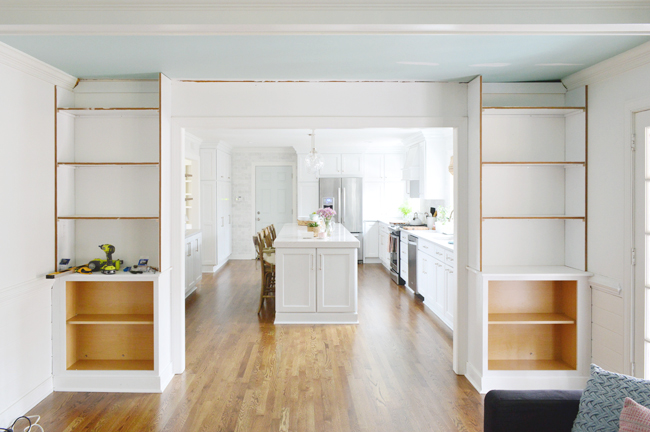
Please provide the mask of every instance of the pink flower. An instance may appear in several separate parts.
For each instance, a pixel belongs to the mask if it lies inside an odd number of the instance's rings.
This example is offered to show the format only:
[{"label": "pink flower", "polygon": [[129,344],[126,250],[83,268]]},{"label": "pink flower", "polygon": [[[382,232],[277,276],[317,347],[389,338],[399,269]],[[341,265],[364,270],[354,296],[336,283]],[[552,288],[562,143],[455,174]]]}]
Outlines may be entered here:
[{"label": "pink flower", "polygon": [[331,220],[331,219],[335,214],[336,216],[336,211],[330,208],[320,208],[316,213],[321,217],[326,220]]}]

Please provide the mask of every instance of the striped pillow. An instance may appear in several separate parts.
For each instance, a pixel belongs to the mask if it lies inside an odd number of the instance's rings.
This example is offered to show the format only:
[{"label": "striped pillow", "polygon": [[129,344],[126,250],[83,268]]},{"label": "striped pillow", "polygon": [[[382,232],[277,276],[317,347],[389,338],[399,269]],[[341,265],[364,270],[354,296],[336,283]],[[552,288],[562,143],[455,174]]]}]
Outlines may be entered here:
[{"label": "striped pillow", "polygon": [[650,432],[650,410],[642,405],[636,403],[633,399],[625,398],[623,410],[622,410],[619,422],[620,427],[619,432]]}]

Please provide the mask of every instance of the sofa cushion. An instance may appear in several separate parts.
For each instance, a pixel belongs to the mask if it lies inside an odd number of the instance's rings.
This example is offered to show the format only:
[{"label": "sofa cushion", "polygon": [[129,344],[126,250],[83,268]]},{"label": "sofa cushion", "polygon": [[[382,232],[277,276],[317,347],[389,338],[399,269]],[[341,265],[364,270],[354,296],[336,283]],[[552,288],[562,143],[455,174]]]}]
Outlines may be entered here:
[{"label": "sofa cushion", "polygon": [[592,363],[590,377],[580,400],[579,410],[571,432],[619,432],[619,420],[623,407],[625,398],[630,397],[643,406],[650,407],[650,381],[640,379],[625,375],[607,371],[597,366]]},{"label": "sofa cushion", "polygon": [[625,398],[624,406],[619,420],[620,426],[619,432],[650,432],[650,409],[643,406],[637,403],[631,398]]}]

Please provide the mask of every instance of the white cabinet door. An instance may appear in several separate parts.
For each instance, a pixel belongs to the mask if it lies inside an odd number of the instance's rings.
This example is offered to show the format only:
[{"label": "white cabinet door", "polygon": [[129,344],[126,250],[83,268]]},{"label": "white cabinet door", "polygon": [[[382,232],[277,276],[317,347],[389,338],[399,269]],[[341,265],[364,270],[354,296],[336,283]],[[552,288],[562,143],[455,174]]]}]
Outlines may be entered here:
[{"label": "white cabinet door", "polygon": [[453,329],[454,317],[456,301],[456,277],[454,267],[444,265],[445,281],[445,296],[444,319],[448,323],[449,327]]},{"label": "white cabinet door", "polygon": [[324,165],[320,172],[320,176],[341,176],[341,154],[322,154]]},{"label": "white cabinet door", "polygon": [[275,307],[277,312],[316,312],[316,248],[283,248],[276,250],[276,302]]},{"label": "white cabinet door", "polygon": [[341,154],[341,175],[345,177],[359,177],[363,176],[363,154]]},{"label": "white cabinet door", "polygon": [[193,262],[192,245],[192,238],[190,238],[185,240],[185,291],[186,293],[192,289],[195,286],[195,282],[193,274],[194,272]]},{"label": "white cabinet door", "polygon": [[397,181],[402,180],[402,171],[404,167],[405,157],[403,153],[398,153],[394,154],[384,154],[385,161],[384,163],[385,179],[391,181]]},{"label": "white cabinet door", "polygon": [[363,218],[369,220],[381,219],[383,215],[383,208],[384,182],[382,181],[369,182],[363,181]]},{"label": "white cabinet door", "polygon": [[298,201],[297,206],[298,216],[308,216],[319,208],[319,182],[298,182],[297,189]]},{"label": "white cabinet door", "polygon": [[379,223],[375,221],[369,222],[364,222],[364,235],[363,239],[364,243],[364,258],[379,258]]},{"label": "white cabinet door", "polygon": [[226,235],[225,244],[225,257],[227,258],[231,255],[232,251],[232,188],[230,183],[227,183],[227,187],[224,188],[225,200],[225,237]]},{"label": "white cabinet door", "polygon": [[445,304],[445,278],[446,272],[444,271],[444,267],[439,261],[435,260],[436,273],[435,284],[436,298],[434,310],[439,317],[443,318]]},{"label": "white cabinet door", "polygon": [[364,181],[384,181],[384,154],[365,154],[363,162],[364,177]]},{"label": "white cabinet door", "polygon": [[311,172],[307,167],[305,161],[307,154],[297,154],[297,170],[298,182],[318,182],[318,177],[316,172]]},{"label": "white cabinet door", "polygon": [[200,202],[201,210],[201,227],[204,247],[202,253],[203,265],[208,266],[212,266],[217,265],[217,203],[217,182],[213,181],[201,181],[201,198]]},{"label": "white cabinet door", "polygon": [[199,282],[202,278],[202,260],[201,255],[202,237],[200,233],[193,238],[192,243],[192,252],[193,256],[192,259],[193,273],[193,277],[195,284]]},{"label": "white cabinet door", "polygon": [[390,236],[386,233],[380,228],[379,239],[379,257],[382,262],[385,266],[390,267],[390,262],[388,249],[389,245]]},{"label": "white cabinet door", "polygon": [[406,189],[404,181],[385,181],[385,193],[382,201],[383,215],[385,217],[400,217],[400,213],[398,209],[406,200]]},{"label": "white cabinet door", "polygon": [[218,201],[217,206],[217,254],[218,262],[221,263],[225,261],[227,257],[227,250],[228,238],[227,234],[228,214],[228,198],[230,194],[230,187],[231,183],[224,181],[217,181],[217,197]]},{"label": "white cabinet door", "polygon": [[323,248],[317,250],[317,283],[316,287],[317,297],[317,312],[357,312],[357,264],[356,249]]},{"label": "white cabinet door", "polygon": [[206,148],[200,150],[200,180],[213,181],[217,180],[217,149]]},{"label": "white cabinet door", "polygon": [[419,293],[424,297],[424,303],[431,308],[432,302],[431,295],[428,288],[430,280],[427,273],[427,255],[421,252],[418,252],[416,257],[417,269],[417,285]]},{"label": "white cabinet door", "polygon": [[408,242],[400,242],[400,276],[405,282],[408,281]]},{"label": "white cabinet door", "polygon": [[226,181],[231,181],[231,155],[222,150],[217,150],[217,180]]}]

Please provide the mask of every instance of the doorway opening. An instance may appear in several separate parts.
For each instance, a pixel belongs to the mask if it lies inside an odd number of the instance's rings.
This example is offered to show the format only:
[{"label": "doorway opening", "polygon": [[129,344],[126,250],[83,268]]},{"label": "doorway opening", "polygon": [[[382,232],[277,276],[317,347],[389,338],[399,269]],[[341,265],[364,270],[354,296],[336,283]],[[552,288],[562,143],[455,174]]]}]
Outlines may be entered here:
[{"label": "doorway opening", "polygon": [[282,166],[256,166],[254,172],[255,216],[254,214],[255,232],[258,232],[267,227],[273,224],[278,230],[285,224],[293,222],[293,167],[288,165]]}]

